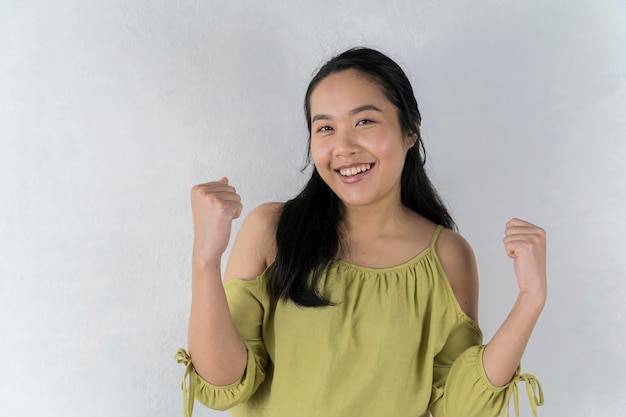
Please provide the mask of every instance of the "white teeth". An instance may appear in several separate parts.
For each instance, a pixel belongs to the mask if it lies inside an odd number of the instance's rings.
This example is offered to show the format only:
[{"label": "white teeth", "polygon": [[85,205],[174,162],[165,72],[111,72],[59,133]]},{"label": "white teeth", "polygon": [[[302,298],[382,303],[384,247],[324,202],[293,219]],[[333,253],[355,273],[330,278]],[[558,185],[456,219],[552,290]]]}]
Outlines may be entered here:
[{"label": "white teeth", "polygon": [[371,164],[364,164],[359,166],[350,168],[340,169],[339,171],[342,176],[352,176],[357,174],[368,170],[371,168]]}]

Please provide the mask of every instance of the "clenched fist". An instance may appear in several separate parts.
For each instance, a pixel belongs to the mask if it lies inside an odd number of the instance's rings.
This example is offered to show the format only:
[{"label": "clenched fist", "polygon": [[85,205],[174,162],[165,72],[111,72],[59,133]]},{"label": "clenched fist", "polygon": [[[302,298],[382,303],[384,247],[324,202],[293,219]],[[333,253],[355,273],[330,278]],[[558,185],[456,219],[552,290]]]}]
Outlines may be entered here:
[{"label": "clenched fist", "polygon": [[514,268],[520,293],[534,297],[538,300],[544,302],[547,294],[546,271],[546,234],[543,229],[523,220],[513,218],[506,224],[505,231],[504,244],[507,255],[514,260]]},{"label": "clenched fist", "polygon": [[195,235],[194,244],[194,254],[197,261],[204,262],[213,261],[221,257],[228,245],[231,232],[232,220],[238,218],[243,208],[240,197],[233,186],[229,185],[227,177],[223,177],[218,181],[210,182],[194,186],[191,191],[191,201]]}]

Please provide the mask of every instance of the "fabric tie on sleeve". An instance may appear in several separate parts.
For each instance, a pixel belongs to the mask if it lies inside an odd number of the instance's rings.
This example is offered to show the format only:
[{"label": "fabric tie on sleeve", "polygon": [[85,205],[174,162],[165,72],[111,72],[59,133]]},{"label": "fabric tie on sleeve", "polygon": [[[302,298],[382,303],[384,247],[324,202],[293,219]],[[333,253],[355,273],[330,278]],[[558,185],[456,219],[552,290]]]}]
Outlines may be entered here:
[{"label": "fabric tie on sleeve", "polygon": [[[191,417],[193,411],[195,386],[195,380],[190,374],[193,368],[193,364],[189,355],[185,350],[181,348],[177,352],[175,356],[176,361],[180,364],[184,364],[186,367],[182,383],[182,389],[184,412],[184,417]],[[187,380],[189,377],[189,386],[187,386]]]},{"label": "fabric tie on sleeve", "polygon": [[517,374],[506,389],[505,399],[504,404],[506,404],[501,413],[501,417],[510,417],[509,408],[509,402],[512,395],[514,399],[514,408],[516,416],[520,417],[519,402],[519,393],[518,382],[524,382],[526,386],[526,390],[528,398],[534,417],[537,417],[537,406],[543,406],[544,402],[544,396],[542,388],[539,382],[535,376],[531,374]]}]

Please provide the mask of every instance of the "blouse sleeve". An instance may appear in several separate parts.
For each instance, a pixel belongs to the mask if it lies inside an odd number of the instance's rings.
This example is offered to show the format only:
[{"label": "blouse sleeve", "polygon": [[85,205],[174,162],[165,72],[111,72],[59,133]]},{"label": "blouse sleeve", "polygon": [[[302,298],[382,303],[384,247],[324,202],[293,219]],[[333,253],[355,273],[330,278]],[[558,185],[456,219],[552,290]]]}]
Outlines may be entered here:
[{"label": "blouse sleeve", "polygon": [[543,392],[537,379],[532,374],[521,374],[519,367],[509,384],[501,387],[496,387],[490,383],[485,373],[483,365],[483,354],[482,335],[477,327],[468,323],[453,333],[445,347],[435,359],[433,377],[433,384],[430,408],[433,417],[509,417],[509,402],[513,395],[515,414],[519,417],[519,397],[518,382],[525,382],[528,398],[533,414],[537,417],[537,406],[543,405]]},{"label": "blouse sleeve", "polygon": [[265,378],[265,371],[268,361],[268,357],[262,337],[262,326],[264,314],[263,297],[263,288],[258,279],[253,281],[234,280],[225,285],[225,289],[233,322],[243,339],[247,350],[247,364],[244,373],[238,381],[226,386],[217,386],[208,382],[197,373],[189,355],[184,349],[179,349],[176,355],[177,362],[185,365],[186,369],[182,384],[185,417],[191,417],[195,400],[210,408],[218,410],[226,410],[250,398]]}]

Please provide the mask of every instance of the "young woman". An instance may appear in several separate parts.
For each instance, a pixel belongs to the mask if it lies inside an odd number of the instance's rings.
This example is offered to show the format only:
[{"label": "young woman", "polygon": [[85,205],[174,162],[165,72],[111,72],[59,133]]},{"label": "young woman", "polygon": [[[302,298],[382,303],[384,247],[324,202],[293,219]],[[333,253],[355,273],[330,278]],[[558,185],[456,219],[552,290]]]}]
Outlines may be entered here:
[{"label": "young woman", "polygon": [[454,231],[455,224],[424,171],[424,150],[420,135],[421,119],[411,86],[402,69],[383,53],[357,47],[328,60],[311,81],[305,97],[305,111],[310,134],[309,150],[314,166],[311,178],[298,196],[286,203],[268,203],[253,210],[244,222],[232,248],[222,284],[221,258],[230,239],[231,223],[243,211],[240,197],[226,178],[193,187],[191,194],[195,233],[193,252],[193,282],[188,354],[180,349],[176,359],[188,366],[183,385],[186,415],[192,412],[194,398],[214,409],[231,409],[233,416],[274,417],[321,416],[396,416],[481,417],[508,414],[509,396],[514,395],[517,409],[517,382],[525,380],[533,413],[544,399],[535,377],[519,373],[519,363],[546,298],[546,232],[523,220],[513,219],[505,225],[505,251],[513,260],[520,294],[508,317],[486,346],[477,323],[478,279],[474,256],[468,243]]}]

